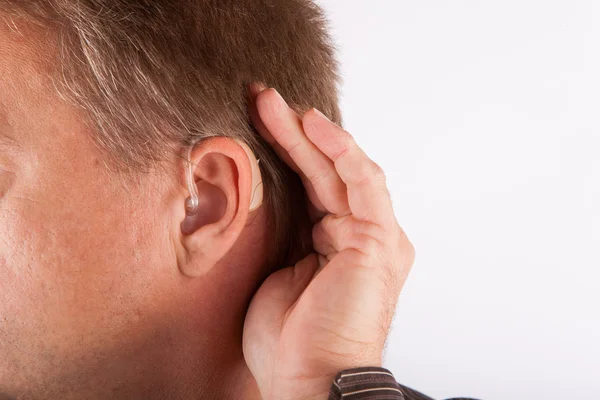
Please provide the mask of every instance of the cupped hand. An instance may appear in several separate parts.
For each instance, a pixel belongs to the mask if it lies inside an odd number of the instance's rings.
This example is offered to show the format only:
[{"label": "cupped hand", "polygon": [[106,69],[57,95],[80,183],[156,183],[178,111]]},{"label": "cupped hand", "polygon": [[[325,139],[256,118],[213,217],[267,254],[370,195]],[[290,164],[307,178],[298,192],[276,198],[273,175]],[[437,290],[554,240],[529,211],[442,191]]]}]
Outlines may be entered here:
[{"label": "cupped hand", "polygon": [[414,249],[396,220],[382,169],[363,152],[349,133],[327,119],[314,108],[299,117],[273,88],[265,90],[256,83],[250,86],[251,95],[250,110],[254,125],[265,140],[271,144],[281,158],[301,177],[313,208],[322,218],[313,227],[314,252],[296,264],[278,271],[270,276],[259,289],[251,302],[244,325],[243,342],[244,357],[264,399],[326,399],[335,375],[343,369],[365,366],[381,366],[383,350],[400,292],[414,259]]}]

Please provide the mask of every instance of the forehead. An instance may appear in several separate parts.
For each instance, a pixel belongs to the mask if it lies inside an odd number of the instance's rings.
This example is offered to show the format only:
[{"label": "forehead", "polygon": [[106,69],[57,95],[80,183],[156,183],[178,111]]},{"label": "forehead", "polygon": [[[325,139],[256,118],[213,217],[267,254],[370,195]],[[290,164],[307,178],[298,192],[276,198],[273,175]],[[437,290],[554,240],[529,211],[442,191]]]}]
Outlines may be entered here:
[{"label": "forehead", "polygon": [[88,128],[88,118],[84,111],[70,104],[59,95],[53,79],[60,78],[61,65],[58,63],[57,38],[53,32],[37,24],[22,20],[8,20],[0,17],[0,140],[10,147],[7,152],[0,151],[0,155],[13,161],[23,169],[31,170],[37,166],[42,166],[46,174],[67,176],[75,168],[93,165],[98,160],[97,151]]},{"label": "forehead", "polygon": [[54,45],[50,35],[46,29],[33,23],[11,17],[4,13],[0,12],[0,144],[23,139],[30,129],[17,129],[33,118],[39,118],[43,116],[44,105],[51,103],[52,93],[51,77],[53,66],[49,60]]},{"label": "forehead", "polygon": [[[16,20],[0,12],[0,89],[7,91],[13,91],[18,88],[22,89],[26,87],[35,90],[41,89],[43,80],[39,79],[51,72],[49,57],[52,44],[49,33],[40,26],[21,20]],[[2,95],[0,101],[7,102],[6,96]]]},{"label": "forehead", "polygon": [[3,18],[0,18],[0,146],[4,147],[15,144],[14,135],[9,117],[14,114],[15,102],[15,94],[19,91],[15,89],[23,79],[22,75],[16,67],[16,64],[24,61],[22,52],[18,52],[18,42],[14,42],[14,35]]}]

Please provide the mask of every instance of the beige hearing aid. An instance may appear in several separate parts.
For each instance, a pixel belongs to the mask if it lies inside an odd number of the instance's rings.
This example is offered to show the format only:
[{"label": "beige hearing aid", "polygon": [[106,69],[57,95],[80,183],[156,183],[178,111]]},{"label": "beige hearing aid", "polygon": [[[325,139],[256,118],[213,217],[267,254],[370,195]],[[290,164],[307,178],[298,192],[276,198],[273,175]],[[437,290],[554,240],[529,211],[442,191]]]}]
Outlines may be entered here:
[{"label": "beige hearing aid", "polygon": [[[259,165],[260,160],[257,160],[249,146],[239,139],[234,139],[245,151],[250,161],[252,172],[252,185],[251,200],[249,210],[250,212],[254,211],[260,207],[263,201],[263,186],[262,177]],[[186,201],[185,206],[187,215],[193,215],[197,213],[199,205],[199,201],[197,188],[194,177],[194,163],[191,162],[191,154],[195,143],[188,148],[188,154],[186,176],[187,183],[190,196]]]}]

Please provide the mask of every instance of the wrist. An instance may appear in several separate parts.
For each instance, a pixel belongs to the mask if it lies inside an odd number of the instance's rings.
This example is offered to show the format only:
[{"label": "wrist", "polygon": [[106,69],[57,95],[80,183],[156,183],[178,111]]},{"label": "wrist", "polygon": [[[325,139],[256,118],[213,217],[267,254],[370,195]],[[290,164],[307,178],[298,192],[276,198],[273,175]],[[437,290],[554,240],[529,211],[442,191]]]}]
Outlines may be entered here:
[{"label": "wrist", "polygon": [[271,400],[328,400],[332,384],[336,375],[334,374],[330,376],[328,375],[307,378],[303,377],[296,378],[292,381],[279,382],[272,390],[269,395],[263,397],[266,399]]},{"label": "wrist", "polygon": [[[291,385],[293,388],[285,389],[278,391],[280,395],[270,396],[270,398],[279,400],[283,399],[290,400],[329,400],[334,382],[341,377],[343,373],[367,370],[378,370],[382,369],[382,362],[381,358],[377,359],[375,358],[370,361],[366,361],[358,363],[339,364],[339,367],[330,367],[329,370],[331,373],[317,377],[305,378],[299,378]],[[297,382],[301,382],[300,386]],[[286,395],[281,396],[282,393]]]}]

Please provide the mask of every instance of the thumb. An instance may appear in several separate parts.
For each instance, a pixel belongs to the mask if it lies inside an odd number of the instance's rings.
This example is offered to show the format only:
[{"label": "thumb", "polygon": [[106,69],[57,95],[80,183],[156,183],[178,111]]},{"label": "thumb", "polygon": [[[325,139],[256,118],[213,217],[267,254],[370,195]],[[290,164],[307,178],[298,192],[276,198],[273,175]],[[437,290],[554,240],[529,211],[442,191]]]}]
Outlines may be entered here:
[{"label": "thumb", "polygon": [[243,335],[243,351],[246,362],[255,379],[259,380],[261,374],[272,369],[267,360],[272,349],[277,345],[285,320],[312,279],[315,272],[320,265],[316,254],[312,253],[300,261],[295,266],[282,269],[269,276],[256,293],[251,302],[245,319]]}]

